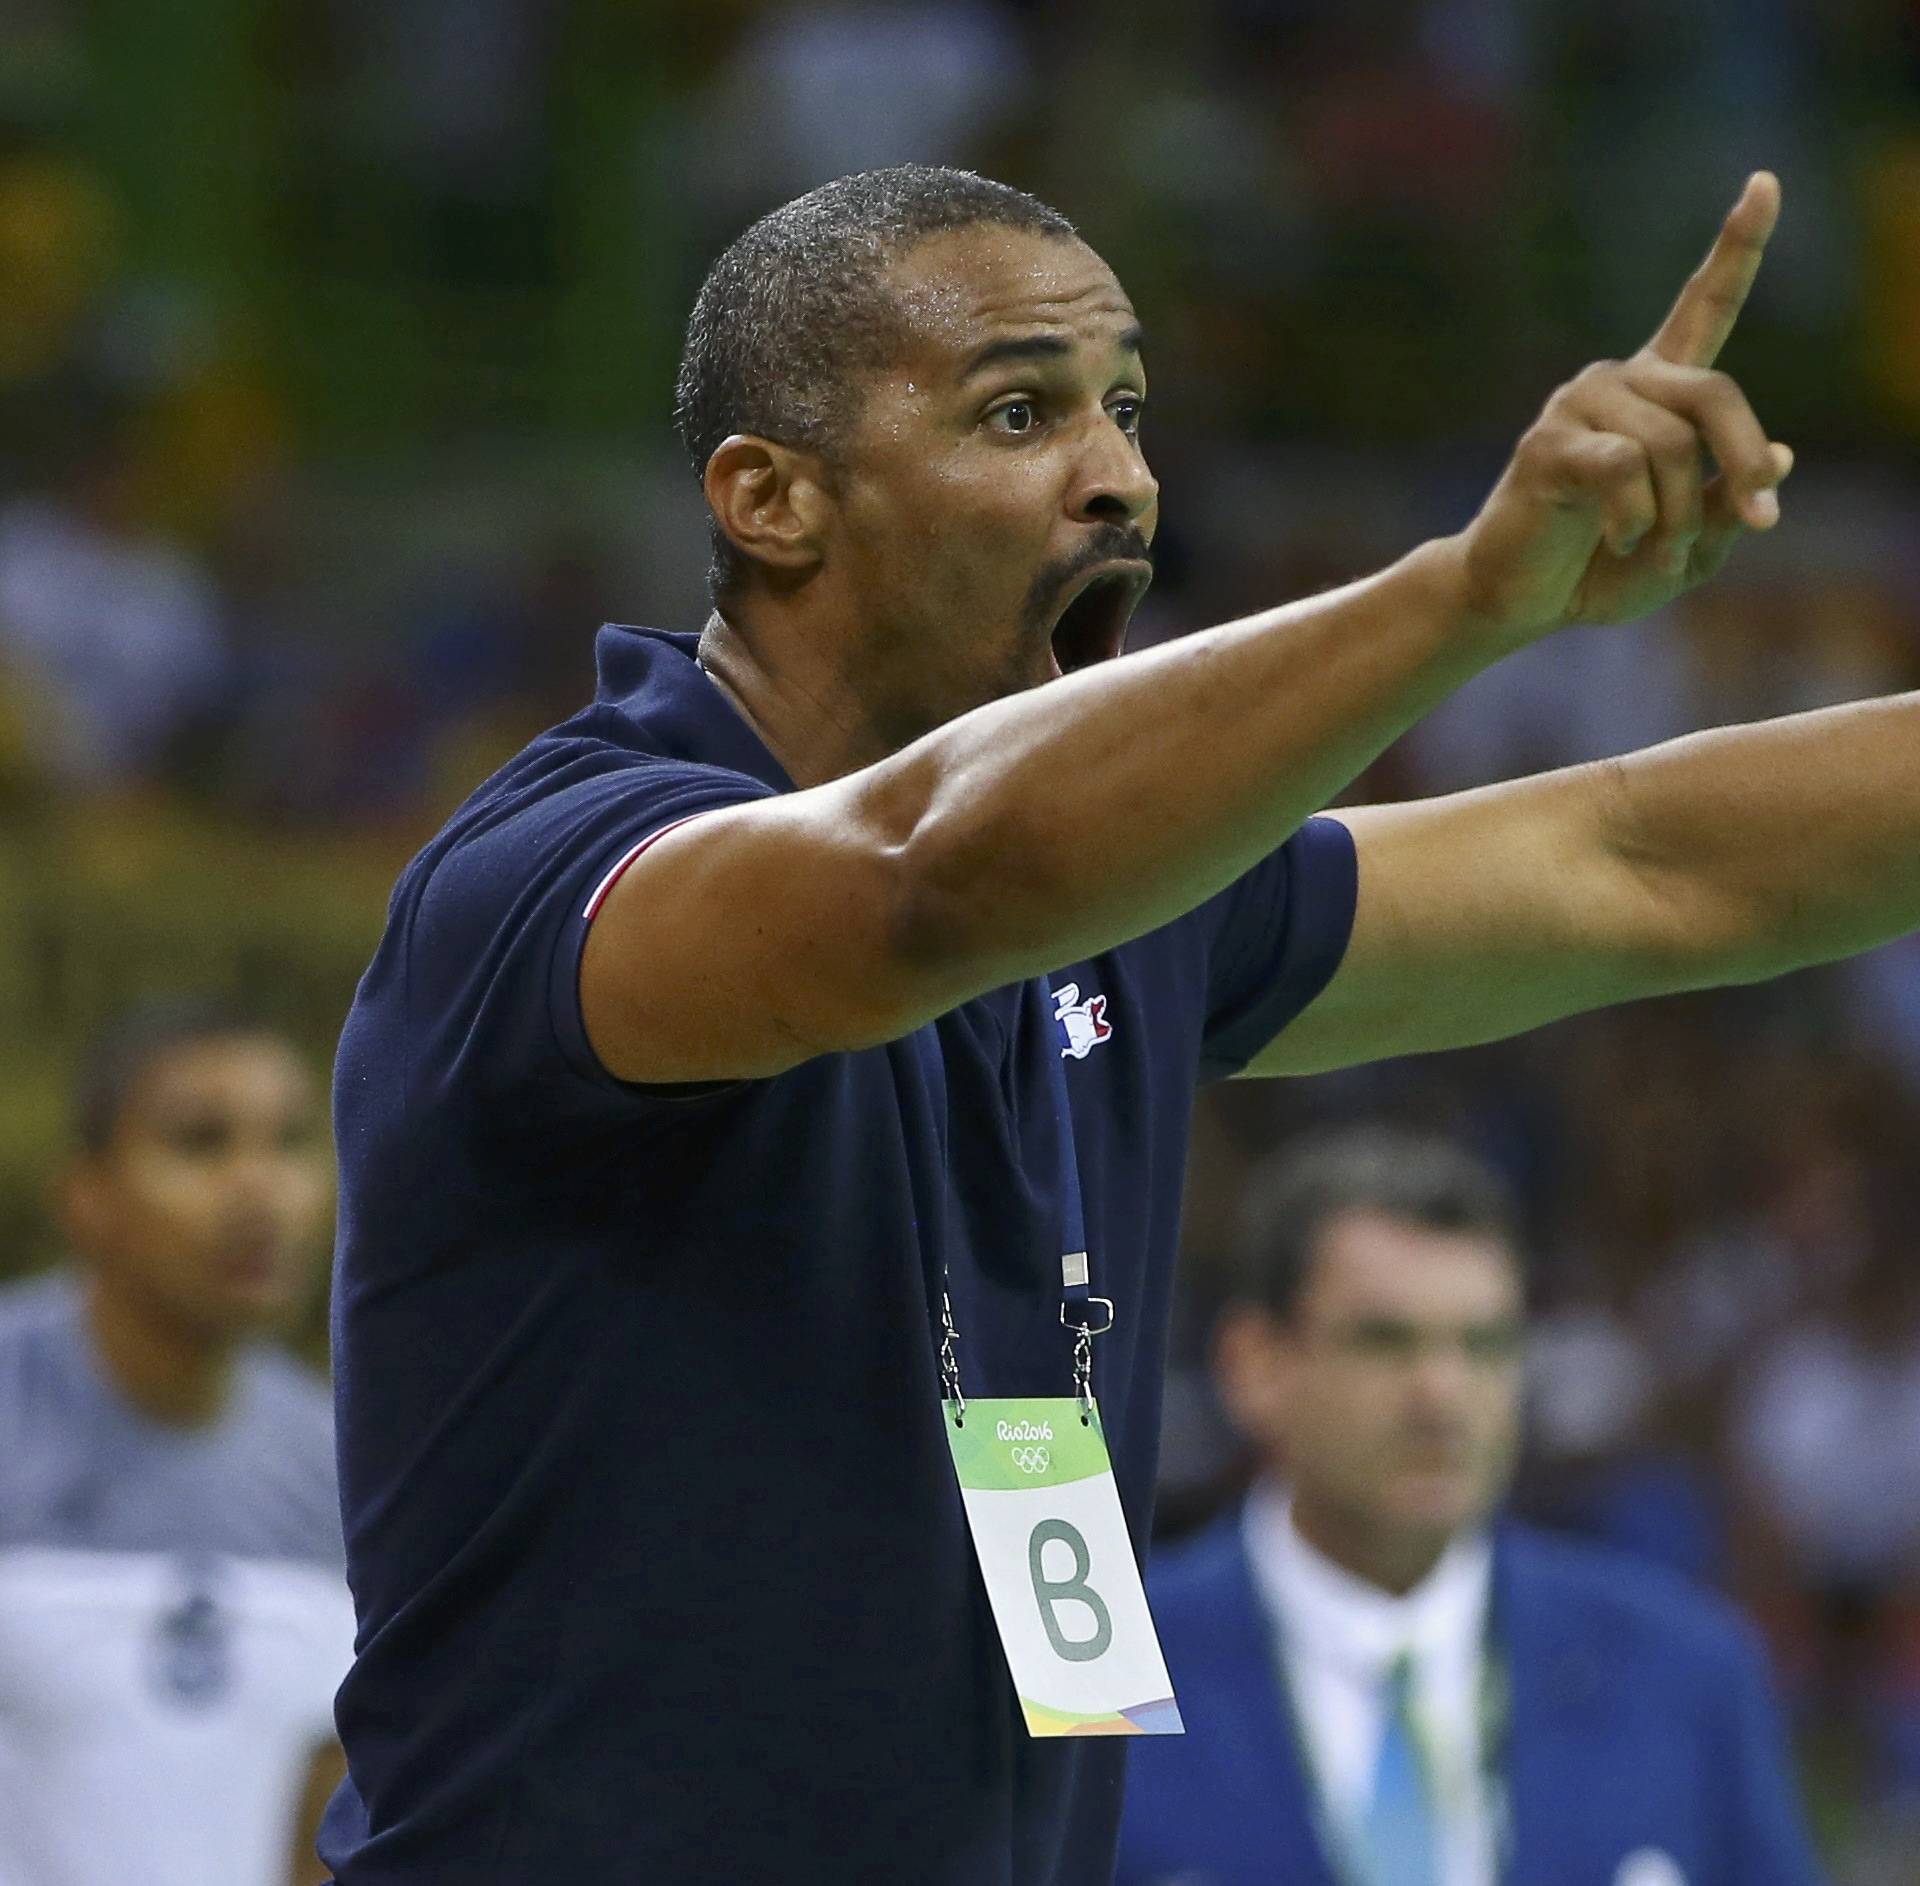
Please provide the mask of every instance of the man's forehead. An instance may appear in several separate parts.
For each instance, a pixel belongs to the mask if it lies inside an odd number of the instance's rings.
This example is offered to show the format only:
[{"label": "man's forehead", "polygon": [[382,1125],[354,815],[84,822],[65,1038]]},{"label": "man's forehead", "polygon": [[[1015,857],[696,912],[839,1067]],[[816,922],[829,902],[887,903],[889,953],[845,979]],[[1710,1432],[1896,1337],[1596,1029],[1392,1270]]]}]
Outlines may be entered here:
[{"label": "man's forehead", "polygon": [[186,1042],[155,1058],[136,1083],[139,1096],[149,1104],[174,1105],[212,1095],[225,1097],[236,1090],[253,1096],[261,1092],[305,1094],[311,1078],[294,1048],[275,1037],[246,1035]]},{"label": "man's forehead", "polygon": [[1312,1281],[1322,1299],[1348,1309],[1395,1309],[1417,1314],[1466,1308],[1479,1312],[1517,1306],[1521,1293],[1519,1258],[1500,1237],[1476,1230],[1443,1230],[1381,1212],[1357,1209],[1337,1214],[1324,1225],[1318,1239]]},{"label": "man's forehead", "polygon": [[985,347],[1008,337],[1038,335],[1093,349],[1138,348],[1139,326],[1132,305],[1108,265],[1080,240],[993,225],[977,225],[928,237],[889,264],[886,281],[908,323],[912,346],[941,356],[958,374]]}]

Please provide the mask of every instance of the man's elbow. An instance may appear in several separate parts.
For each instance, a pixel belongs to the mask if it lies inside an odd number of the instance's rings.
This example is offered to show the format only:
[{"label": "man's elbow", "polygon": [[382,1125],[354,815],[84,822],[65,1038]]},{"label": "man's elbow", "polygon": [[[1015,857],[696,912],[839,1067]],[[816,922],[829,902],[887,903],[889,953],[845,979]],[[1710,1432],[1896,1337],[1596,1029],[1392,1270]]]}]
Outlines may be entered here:
[{"label": "man's elbow", "polygon": [[1764,982],[1823,959],[1810,917],[1795,898],[1763,894],[1681,877],[1653,885],[1646,894],[1651,913],[1641,925],[1632,950],[1643,982],[1658,994]]},{"label": "man's elbow", "polygon": [[972,808],[935,810],[919,821],[897,853],[888,942],[903,977],[957,1000],[1020,977],[1028,958],[1044,955],[1043,938],[1026,934],[1041,913],[1059,914],[1070,908],[1070,887],[1052,867],[1056,861],[1035,827],[1031,808],[1017,807],[985,820]]},{"label": "man's elbow", "polygon": [[1630,965],[1630,977],[1644,992],[1674,992],[1765,981],[1839,953],[1822,933],[1819,909],[1787,873],[1771,874],[1719,843],[1705,844],[1672,836],[1667,821],[1650,815],[1632,763],[1637,755],[1580,768],[1578,775],[1598,788],[1588,799],[1587,833],[1609,865],[1609,895],[1617,909],[1618,955]]}]

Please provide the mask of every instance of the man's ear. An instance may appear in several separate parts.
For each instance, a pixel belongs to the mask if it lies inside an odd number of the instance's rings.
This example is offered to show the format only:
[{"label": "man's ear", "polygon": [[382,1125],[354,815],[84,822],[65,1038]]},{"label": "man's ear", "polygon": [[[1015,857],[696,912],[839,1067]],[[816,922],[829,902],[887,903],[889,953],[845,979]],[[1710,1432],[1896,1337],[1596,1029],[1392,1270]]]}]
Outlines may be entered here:
[{"label": "man's ear", "polygon": [[1265,1452],[1283,1446],[1291,1411],[1295,1351],[1288,1326],[1265,1309],[1250,1303],[1238,1302],[1228,1304],[1216,1327],[1212,1348],[1213,1378],[1219,1402],[1233,1427]]},{"label": "man's ear", "polygon": [[721,529],[741,554],[774,575],[792,578],[807,575],[820,561],[824,534],[833,499],[818,456],[752,435],[735,434],[724,440],[709,457],[703,479],[707,502]]}]

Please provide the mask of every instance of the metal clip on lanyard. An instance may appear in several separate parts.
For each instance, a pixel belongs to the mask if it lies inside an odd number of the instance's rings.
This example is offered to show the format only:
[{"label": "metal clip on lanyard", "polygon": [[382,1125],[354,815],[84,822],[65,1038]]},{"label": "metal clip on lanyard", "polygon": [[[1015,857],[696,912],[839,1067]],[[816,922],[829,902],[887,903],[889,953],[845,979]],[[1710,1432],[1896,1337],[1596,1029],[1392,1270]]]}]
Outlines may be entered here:
[{"label": "metal clip on lanyard", "polygon": [[939,1362],[946,1399],[953,1405],[956,1422],[963,1425],[966,1409],[966,1402],[960,1383],[955,1347],[960,1339],[953,1318],[950,1297],[943,1279],[941,1298],[941,1335],[939,1347]]},{"label": "metal clip on lanyard", "polygon": [[[1091,1363],[1093,1339],[1113,1328],[1114,1303],[1090,1292],[1090,1268],[1069,1094],[1063,1064],[1065,1053],[1050,1038],[1046,1062],[1054,1118],[1058,1197],[1062,1216],[1062,1300],[1059,1315],[1062,1326],[1075,1332],[1073,1382],[1084,1425],[1092,1413]],[[964,1420],[965,1406],[954,1349],[960,1340],[943,1280],[939,1358],[944,1389],[958,1419]],[[1052,1006],[1052,992],[1043,977],[1038,984],[1044,1011]]]}]

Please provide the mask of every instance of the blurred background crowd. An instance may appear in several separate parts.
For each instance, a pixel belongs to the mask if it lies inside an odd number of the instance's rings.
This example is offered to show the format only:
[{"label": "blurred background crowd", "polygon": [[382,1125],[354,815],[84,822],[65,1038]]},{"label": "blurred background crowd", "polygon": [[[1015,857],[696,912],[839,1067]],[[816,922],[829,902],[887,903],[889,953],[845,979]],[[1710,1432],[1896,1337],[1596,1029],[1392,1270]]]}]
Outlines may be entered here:
[{"label": "blurred background crowd", "polygon": [[[1378,762],[1355,798],[1424,795],[1631,748],[1693,728],[1920,684],[1920,15],[1916,0],[1188,0],[819,0],[12,0],[0,14],[0,1126],[0,1268],[22,1272],[61,1255],[43,1205],[75,1046],[113,1003],[151,988],[220,985],[264,1004],[323,1060],[403,859],[490,766],[584,699],[598,620],[696,628],[705,615],[702,505],[666,424],[681,319],[717,247],[760,210],[840,172],[905,159],[968,163],[1055,200],[1114,264],[1150,331],[1148,450],[1165,491],[1159,578],[1135,634],[1155,640],[1355,575],[1469,516],[1514,437],[1559,378],[1648,334],[1749,168],[1782,174],[1787,215],[1728,364],[1799,459],[1782,529],[1667,616],[1559,637],[1480,679]],[[1914,1878],[1920,1819],[1920,942],[1770,987],[1643,1005],[1480,1051],[1207,1095],[1190,1188],[1186,1304],[1166,1453],[1165,1526],[1190,1526],[1226,1497],[1240,1469],[1201,1366],[1246,1174],[1309,1123],[1386,1115],[1455,1132],[1501,1166],[1526,1203],[1535,1309],[1527,1509],[1675,1563],[1749,1606],[1779,1660],[1822,1832],[1843,1879]]]}]

